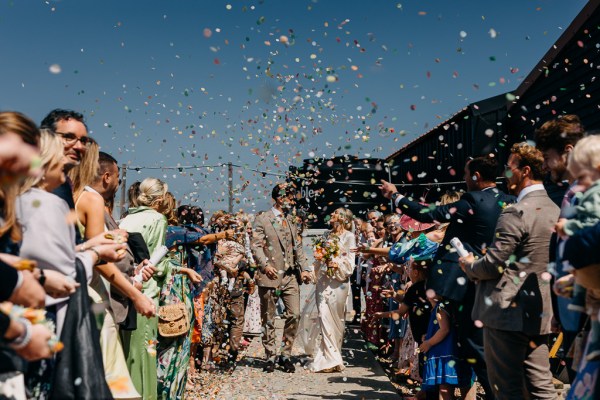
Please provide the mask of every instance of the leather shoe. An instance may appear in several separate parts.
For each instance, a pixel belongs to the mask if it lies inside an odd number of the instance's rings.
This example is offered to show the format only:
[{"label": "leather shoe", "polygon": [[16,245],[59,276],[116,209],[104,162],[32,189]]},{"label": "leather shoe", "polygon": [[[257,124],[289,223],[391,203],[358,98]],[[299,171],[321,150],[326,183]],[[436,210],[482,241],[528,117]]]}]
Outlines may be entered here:
[{"label": "leather shoe", "polygon": [[265,365],[263,368],[263,371],[269,373],[273,373],[275,369],[275,363],[271,360],[269,360]]},{"label": "leather shoe", "polygon": [[284,372],[289,373],[294,373],[295,371],[295,367],[294,365],[289,358],[280,357],[278,362],[279,366],[281,366]]}]

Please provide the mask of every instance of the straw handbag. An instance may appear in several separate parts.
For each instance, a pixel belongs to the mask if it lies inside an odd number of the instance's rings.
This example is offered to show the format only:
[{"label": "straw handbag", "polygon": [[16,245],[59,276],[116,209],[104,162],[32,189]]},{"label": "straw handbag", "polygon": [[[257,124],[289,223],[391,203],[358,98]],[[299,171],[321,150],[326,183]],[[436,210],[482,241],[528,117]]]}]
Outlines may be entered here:
[{"label": "straw handbag", "polygon": [[188,314],[184,304],[182,303],[177,303],[159,307],[158,314],[158,332],[163,337],[177,337],[188,333],[190,329],[190,323]]},{"label": "straw handbag", "polygon": [[[163,337],[175,337],[187,334],[190,330],[190,318],[184,303],[176,303],[172,304],[160,306],[158,310],[158,333]],[[185,285],[185,279],[182,279],[182,297],[184,297],[183,289],[183,285]]]}]

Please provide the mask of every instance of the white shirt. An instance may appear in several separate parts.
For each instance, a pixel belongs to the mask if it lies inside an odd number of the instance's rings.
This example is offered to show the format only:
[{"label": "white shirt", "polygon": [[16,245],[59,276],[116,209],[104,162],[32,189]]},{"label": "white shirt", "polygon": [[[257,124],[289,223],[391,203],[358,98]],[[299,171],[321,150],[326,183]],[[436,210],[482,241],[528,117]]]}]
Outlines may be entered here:
[{"label": "white shirt", "polygon": [[283,213],[275,208],[276,207],[272,207],[272,212],[274,213],[275,217],[279,218],[283,216]]},{"label": "white shirt", "polygon": [[516,201],[517,203],[521,201],[526,195],[534,191],[543,190],[545,190],[543,184],[533,184],[522,189],[518,196]]}]

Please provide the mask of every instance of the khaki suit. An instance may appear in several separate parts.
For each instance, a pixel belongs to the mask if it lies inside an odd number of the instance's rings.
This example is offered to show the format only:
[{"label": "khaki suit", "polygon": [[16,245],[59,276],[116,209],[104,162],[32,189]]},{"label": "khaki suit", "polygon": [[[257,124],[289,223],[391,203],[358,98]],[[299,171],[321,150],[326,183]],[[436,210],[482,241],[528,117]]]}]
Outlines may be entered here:
[{"label": "khaki suit", "polygon": [[477,282],[477,292],[472,317],[482,322],[484,327],[484,351],[490,382],[498,399],[556,399],[548,358],[547,336],[550,332],[550,325],[552,316],[551,287],[547,270],[549,258],[549,245],[554,226],[559,214],[559,209],[552,201],[544,190],[537,190],[528,193],[517,203],[505,209],[499,217],[494,237],[494,242],[483,257],[465,268],[469,278]]},{"label": "khaki suit", "polygon": [[[259,268],[255,277],[258,287],[261,301],[261,318],[264,332],[262,340],[268,360],[276,356],[274,318],[277,299],[281,298],[285,307],[284,317],[285,321],[284,333],[281,354],[285,356],[290,356],[298,325],[300,310],[300,297],[299,292],[300,274],[307,266],[307,260],[297,233],[296,226],[291,217],[282,218],[279,222],[272,209],[256,216],[253,227],[252,250],[256,263]],[[264,273],[264,269],[268,266],[272,266],[279,272],[276,279],[271,280]]]}]

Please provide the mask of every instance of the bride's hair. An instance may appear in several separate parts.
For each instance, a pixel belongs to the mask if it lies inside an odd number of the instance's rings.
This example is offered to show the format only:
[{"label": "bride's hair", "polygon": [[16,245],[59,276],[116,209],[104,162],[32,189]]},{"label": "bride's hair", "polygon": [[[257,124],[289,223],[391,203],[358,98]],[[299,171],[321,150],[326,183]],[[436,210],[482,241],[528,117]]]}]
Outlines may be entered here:
[{"label": "bride's hair", "polygon": [[346,230],[352,232],[353,228],[353,213],[348,209],[342,207],[335,210],[335,212],[340,216],[341,222],[342,227]]}]

